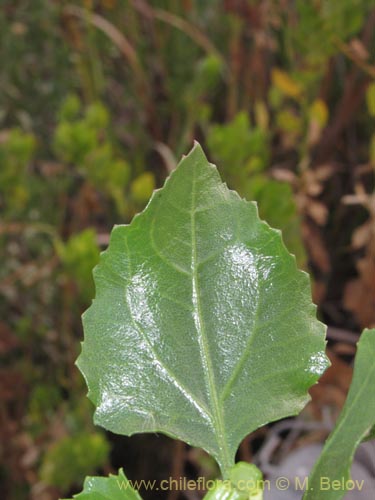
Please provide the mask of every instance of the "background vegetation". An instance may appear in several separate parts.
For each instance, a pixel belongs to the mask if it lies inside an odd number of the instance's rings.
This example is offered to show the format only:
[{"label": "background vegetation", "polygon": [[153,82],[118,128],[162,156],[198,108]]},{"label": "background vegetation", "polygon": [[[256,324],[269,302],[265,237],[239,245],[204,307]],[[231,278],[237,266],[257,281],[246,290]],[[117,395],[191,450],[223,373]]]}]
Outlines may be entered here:
[{"label": "background vegetation", "polygon": [[[2,0],[0,12],[1,61],[0,88],[0,242],[3,258],[0,273],[0,479],[4,499],[53,499],[79,490],[85,474],[109,471],[124,464],[129,478],[189,474],[215,475],[215,467],[204,454],[154,435],[120,439],[93,427],[84,382],[74,364],[82,337],[80,315],[94,295],[91,272],[114,224],[126,223],[145,205],[153,189],[159,186],[197,138],[220,169],[224,180],[246,198],[258,200],[261,217],[282,230],[287,245],[313,277],[313,294],[323,321],[338,328],[355,331],[375,325],[375,35],[375,0],[71,0]],[[250,447],[241,449],[246,458]],[[171,491],[169,500],[178,496]]]}]

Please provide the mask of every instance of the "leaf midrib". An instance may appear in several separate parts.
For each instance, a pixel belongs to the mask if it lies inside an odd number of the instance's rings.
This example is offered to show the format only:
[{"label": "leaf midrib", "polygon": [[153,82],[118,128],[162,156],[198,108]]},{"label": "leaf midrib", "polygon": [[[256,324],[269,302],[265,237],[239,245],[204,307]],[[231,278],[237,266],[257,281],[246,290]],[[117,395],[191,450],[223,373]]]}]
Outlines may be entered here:
[{"label": "leaf midrib", "polygon": [[197,332],[203,371],[205,377],[208,394],[212,406],[213,414],[213,420],[218,440],[218,450],[221,470],[224,478],[228,477],[228,471],[233,464],[230,458],[225,432],[222,408],[220,404],[213,373],[212,361],[203,316],[201,304],[198,270],[199,265],[197,255],[196,222],[196,212],[195,208],[196,204],[196,163],[193,164],[192,171],[192,183],[191,214],[191,245],[192,257],[191,262],[192,284],[192,297],[194,312],[194,321]]},{"label": "leaf midrib", "polygon": [[[174,386],[179,389],[184,396],[198,411],[201,415],[206,417],[207,420],[211,420],[208,412],[204,405],[194,397],[186,387],[167,366],[158,355],[153,346],[148,336],[142,327],[138,323],[133,316],[131,307],[128,300],[128,296],[126,292],[125,297],[126,304],[129,310],[131,320],[134,327],[144,339],[154,359],[158,364],[161,369],[169,378]],[[129,282],[131,279],[132,274],[131,263],[131,255],[127,239],[124,240],[125,248],[128,258],[128,266]]]}]

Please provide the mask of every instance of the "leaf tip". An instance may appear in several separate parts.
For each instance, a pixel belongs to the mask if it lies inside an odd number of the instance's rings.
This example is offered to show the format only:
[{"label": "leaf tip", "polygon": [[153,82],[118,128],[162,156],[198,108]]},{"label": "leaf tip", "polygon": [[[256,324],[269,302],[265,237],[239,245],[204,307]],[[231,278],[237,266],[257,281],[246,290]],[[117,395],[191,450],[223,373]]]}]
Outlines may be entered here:
[{"label": "leaf tip", "polygon": [[195,154],[196,154],[208,162],[206,155],[202,147],[198,141],[196,140],[194,140],[192,149],[190,151],[187,156],[189,156]]}]

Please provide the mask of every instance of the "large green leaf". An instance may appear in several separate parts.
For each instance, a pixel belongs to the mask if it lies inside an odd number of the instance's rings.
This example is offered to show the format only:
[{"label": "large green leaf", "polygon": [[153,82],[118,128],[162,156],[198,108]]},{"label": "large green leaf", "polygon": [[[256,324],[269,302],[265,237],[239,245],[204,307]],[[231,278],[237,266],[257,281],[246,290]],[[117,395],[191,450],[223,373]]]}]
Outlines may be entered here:
[{"label": "large green leaf", "polygon": [[84,484],[84,488],[82,492],[74,496],[74,500],[141,500],[141,497],[136,490],[133,489],[131,484],[124,474],[121,468],[117,476],[111,475],[108,477],[86,477]]},{"label": "large green leaf", "polygon": [[127,226],[116,226],[112,232],[109,249],[103,253],[94,274],[97,291],[96,299],[83,317],[85,338],[78,364],[88,383],[90,398],[96,406],[94,421],[115,433],[126,434],[160,431],[204,449],[216,458],[225,477],[234,460],[237,447],[245,435],[268,422],[299,412],[308,400],[307,390],[319,377],[328,365],[325,355],[325,327],[315,318],[315,307],[311,302],[309,277],[297,269],[294,258],[287,251],[278,232],[259,220],[256,205],[242,199],[222,183],[215,167],[208,162],[200,146],[196,144],[166,182],[163,189],[155,192],[146,209]]},{"label": "large green leaf", "polygon": [[319,500],[337,500],[342,498],[347,490],[350,473],[350,469],[355,451],[362,440],[369,432],[375,423],[375,329],[363,331],[358,346],[354,369],[354,373],[348,396],[335,428],[325,444],[323,451],[314,467],[309,480],[309,486],[304,496],[304,500],[315,500],[319,495]]}]

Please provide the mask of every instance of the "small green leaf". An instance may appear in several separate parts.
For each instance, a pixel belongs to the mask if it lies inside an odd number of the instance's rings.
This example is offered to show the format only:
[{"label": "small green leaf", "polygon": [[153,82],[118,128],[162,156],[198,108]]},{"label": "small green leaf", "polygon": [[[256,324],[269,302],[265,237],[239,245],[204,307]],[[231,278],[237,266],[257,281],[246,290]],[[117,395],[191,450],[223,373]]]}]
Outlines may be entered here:
[{"label": "small green leaf", "polygon": [[348,488],[337,490],[330,488],[322,490],[321,485],[321,478],[329,478],[330,484],[336,481],[345,485],[350,477],[350,468],[356,448],[362,440],[370,431],[375,422],[375,329],[363,331],[359,342],[355,362],[353,379],[346,401],[335,428],[325,444],[323,451],[315,465],[309,480],[309,488],[304,495],[303,500],[315,500],[319,490],[319,500],[337,500],[343,498]]},{"label": "small green leaf", "polygon": [[238,462],[229,472],[229,478],[233,487],[244,495],[246,499],[257,500],[263,500],[263,476],[260,470],[255,465],[244,462]]},{"label": "small green leaf", "polygon": [[134,490],[124,474],[122,469],[120,469],[118,475],[109,475],[109,477],[87,477],[84,483],[84,488],[82,492],[72,497],[77,500],[141,500],[141,498],[137,491]]},{"label": "small green leaf", "polygon": [[229,470],[228,479],[224,481],[218,480],[213,488],[205,495],[204,500],[263,500],[263,489],[264,485],[262,473],[255,465],[244,462],[239,462]]},{"label": "small green leaf", "polygon": [[127,226],[117,226],[112,232],[109,249],[103,253],[95,272],[97,297],[83,318],[85,338],[78,364],[88,383],[90,398],[96,406],[94,422],[116,433],[128,435],[140,432],[162,432],[204,449],[216,459],[225,478],[232,466],[238,445],[246,435],[264,424],[299,412],[308,400],[308,388],[315,383],[327,366],[325,352],[325,327],[316,319],[308,275],[298,270],[294,259],[285,248],[279,233],[258,218],[256,205],[242,199],[222,183],[216,168],[208,162],[200,146],[196,144],[166,182],[164,188],[155,192],[145,210]]}]

